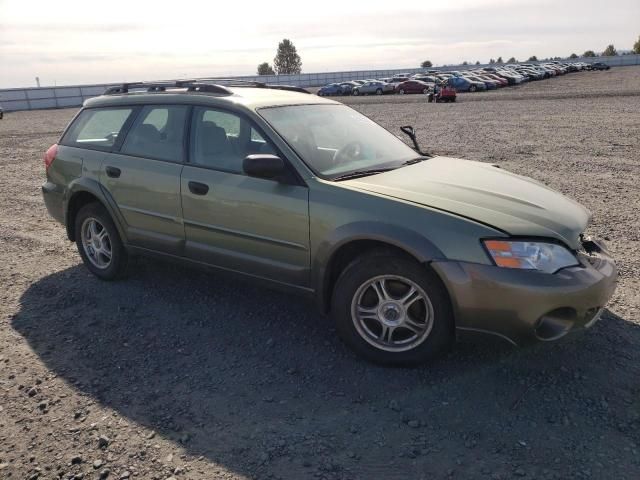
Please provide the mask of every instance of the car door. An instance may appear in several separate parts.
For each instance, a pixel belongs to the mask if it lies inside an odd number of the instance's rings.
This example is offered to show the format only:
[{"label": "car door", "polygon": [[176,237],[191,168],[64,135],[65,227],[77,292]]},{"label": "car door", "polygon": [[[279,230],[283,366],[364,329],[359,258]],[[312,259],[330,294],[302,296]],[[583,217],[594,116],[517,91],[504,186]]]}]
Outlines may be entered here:
[{"label": "car door", "polygon": [[227,269],[287,284],[308,287],[310,262],[309,238],[308,188],[300,182],[282,182],[250,177],[243,173],[242,163],[246,155],[254,153],[278,154],[276,150],[261,131],[243,115],[207,107],[198,107],[193,110],[191,127],[189,163],[185,165],[181,178],[182,204],[186,238],[185,254],[188,258]]},{"label": "car door", "polygon": [[151,105],[141,107],[119,151],[107,155],[102,163],[100,176],[101,182],[115,202],[125,221],[125,227],[129,245],[176,255],[182,255],[184,244],[184,229],[182,221],[180,190],[180,179],[185,151],[184,133],[189,107],[182,105]]}]

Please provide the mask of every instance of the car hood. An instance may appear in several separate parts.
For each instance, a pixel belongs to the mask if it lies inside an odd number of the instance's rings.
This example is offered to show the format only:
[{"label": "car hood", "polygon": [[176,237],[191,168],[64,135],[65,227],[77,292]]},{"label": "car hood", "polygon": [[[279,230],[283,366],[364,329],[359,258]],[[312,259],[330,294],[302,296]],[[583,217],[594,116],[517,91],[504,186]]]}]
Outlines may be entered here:
[{"label": "car hood", "polygon": [[580,245],[579,235],[585,230],[591,216],[588,210],[576,202],[535,180],[512,173],[486,163],[443,157],[435,157],[419,163],[379,174],[342,182],[350,187],[449,212],[493,227],[514,236],[549,237],[562,241],[572,249],[577,249]]}]

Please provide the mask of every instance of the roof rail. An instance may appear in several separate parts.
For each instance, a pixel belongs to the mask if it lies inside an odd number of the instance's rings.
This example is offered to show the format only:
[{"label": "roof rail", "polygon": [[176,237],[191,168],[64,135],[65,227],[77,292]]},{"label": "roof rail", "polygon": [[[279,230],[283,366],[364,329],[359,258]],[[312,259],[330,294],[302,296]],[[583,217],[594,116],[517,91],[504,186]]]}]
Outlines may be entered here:
[{"label": "roof rail", "polygon": [[112,95],[128,93],[132,90],[144,89],[148,92],[165,92],[167,88],[185,88],[189,91],[215,93],[227,95],[233,94],[229,89],[221,85],[204,82],[197,80],[178,80],[176,81],[144,82],[139,82],[123,83],[122,85],[109,87],[104,93],[104,95]]},{"label": "roof rail", "polygon": [[288,85],[280,85],[268,84],[263,82],[248,80],[229,78],[203,78],[198,81],[215,82],[225,82],[225,86],[238,87],[249,87],[264,88],[297,92],[309,94],[310,92],[301,87]]},{"label": "roof rail", "polygon": [[215,78],[201,78],[196,79],[150,82],[132,82],[110,87],[104,93],[104,95],[110,95],[125,94],[130,92],[130,90],[138,90],[143,89],[150,93],[157,92],[164,92],[169,88],[185,88],[191,92],[204,92],[230,95],[233,93],[228,87],[246,87],[263,88],[290,91],[309,94],[310,92],[301,87],[286,85],[276,85],[255,81],[235,79]]}]

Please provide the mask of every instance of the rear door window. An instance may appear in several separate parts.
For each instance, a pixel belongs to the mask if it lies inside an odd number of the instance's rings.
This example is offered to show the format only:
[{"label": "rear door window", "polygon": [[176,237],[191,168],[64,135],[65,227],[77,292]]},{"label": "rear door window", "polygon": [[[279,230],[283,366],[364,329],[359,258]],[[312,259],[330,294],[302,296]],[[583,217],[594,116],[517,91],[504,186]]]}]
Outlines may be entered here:
[{"label": "rear door window", "polygon": [[61,143],[64,145],[104,150],[110,150],[114,145],[117,139],[122,133],[123,128],[127,120],[133,112],[133,108],[128,107],[126,108],[103,108],[87,109],[83,110],[75,120],[63,138]]},{"label": "rear door window", "polygon": [[160,106],[146,106],[142,108],[126,138],[121,150],[122,154],[175,162],[182,162],[184,157],[184,134],[187,106],[177,106],[164,105]]}]

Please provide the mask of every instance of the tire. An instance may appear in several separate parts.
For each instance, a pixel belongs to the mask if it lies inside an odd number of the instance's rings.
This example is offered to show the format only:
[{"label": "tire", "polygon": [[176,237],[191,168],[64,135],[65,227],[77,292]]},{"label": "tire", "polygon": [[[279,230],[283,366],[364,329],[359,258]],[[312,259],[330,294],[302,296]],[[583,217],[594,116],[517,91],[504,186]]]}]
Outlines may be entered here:
[{"label": "tire", "polygon": [[401,89],[397,92],[401,95],[404,95],[405,93],[404,89]]},{"label": "tire", "polygon": [[358,91],[360,90],[356,89],[354,90],[352,95],[354,96],[358,96],[360,92]]},{"label": "tire", "polygon": [[318,91],[317,95],[321,97],[324,95],[321,91]]},{"label": "tire", "polygon": [[378,88],[376,91],[376,95],[382,95],[383,93],[382,89]]},{"label": "tire", "polygon": [[477,89],[476,85],[471,85],[469,88],[469,92],[475,92]]},{"label": "tire", "polygon": [[[434,272],[410,258],[391,251],[380,250],[358,257],[342,272],[335,285],[332,300],[332,313],[339,335],[344,342],[359,355],[374,363],[391,366],[404,366],[421,364],[438,356],[450,349],[454,336],[454,322],[448,295],[440,280]],[[412,288],[417,298],[406,309],[401,306],[400,297],[408,294]],[[381,291],[389,294],[384,302],[370,282],[383,282],[384,287]],[[370,308],[377,313],[365,313],[363,318],[358,314],[359,306],[363,309]],[[387,305],[384,314],[378,312],[382,305]],[[384,327],[383,321],[396,325]],[[402,325],[411,321],[410,327]]]},{"label": "tire", "polygon": [[[113,221],[104,207],[98,203],[90,203],[83,206],[79,211],[75,220],[75,234],[77,248],[84,263],[91,273],[104,280],[113,280],[124,276],[128,262],[128,255]],[[94,249],[93,243],[87,239],[93,221],[98,225],[97,230],[101,235],[103,230],[107,233],[100,240],[100,249]],[[111,255],[109,261],[106,263],[106,253],[108,249]],[[95,253],[103,250],[105,254]],[[100,261],[107,264],[100,266]]]},{"label": "tire", "polygon": [[428,88],[424,88],[426,89],[423,89],[422,93],[425,94],[425,95],[429,93],[429,89]]}]

